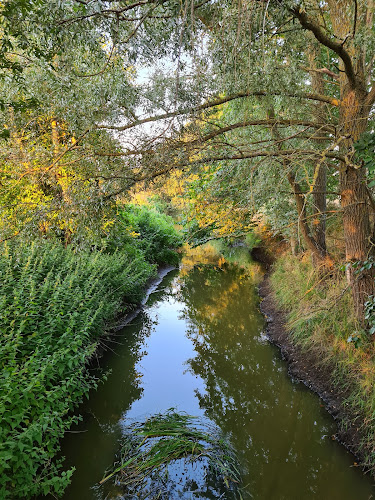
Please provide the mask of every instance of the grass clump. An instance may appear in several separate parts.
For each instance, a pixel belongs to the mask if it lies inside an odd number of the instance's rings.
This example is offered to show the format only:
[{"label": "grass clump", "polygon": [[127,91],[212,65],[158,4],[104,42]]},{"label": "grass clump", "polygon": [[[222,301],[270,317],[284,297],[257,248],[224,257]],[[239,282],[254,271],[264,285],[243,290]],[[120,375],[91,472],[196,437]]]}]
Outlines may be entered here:
[{"label": "grass clump", "polygon": [[[143,498],[151,499],[156,498],[172,498],[184,489],[182,484],[178,485],[171,478],[171,466],[182,461],[185,464],[200,464],[207,468],[217,484],[215,487],[235,496],[225,498],[241,498],[238,488],[240,481],[240,475],[235,455],[228,442],[219,435],[219,430],[210,426],[207,430],[207,424],[201,424],[197,418],[183,413],[178,413],[173,409],[169,409],[166,413],[153,416],[142,423],[131,426],[122,447],[120,464],[99,483],[102,484],[112,478],[124,489],[126,494],[131,495],[136,494]],[[189,471],[184,467],[185,482],[189,482]]]},{"label": "grass clump", "polygon": [[[289,255],[283,255],[274,265],[271,280],[277,303],[287,312],[288,323],[291,339],[305,350],[316,362],[318,367],[327,367],[331,383],[342,398],[342,405],[346,412],[342,425],[351,435],[365,466],[375,475],[375,349],[373,338],[367,335],[356,322],[350,290],[343,272],[337,272],[334,277],[323,278],[314,271],[308,255],[298,259]],[[352,342],[353,337],[360,341]]]},{"label": "grass clump", "polygon": [[2,372],[0,381],[0,498],[29,498],[35,495],[51,493],[59,497],[68,483],[73,471],[61,472],[61,461],[55,459],[59,446],[59,440],[77,418],[70,413],[98,381],[86,371],[86,364],[94,352],[107,322],[124,309],[124,303],[138,302],[142,296],[145,283],[155,272],[155,266],[145,261],[142,252],[133,252],[132,256],[118,252],[111,255],[95,252],[76,253],[57,244],[42,240],[31,244],[5,244],[1,245],[0,270],[2,285],[0,289],[0,364]]}]

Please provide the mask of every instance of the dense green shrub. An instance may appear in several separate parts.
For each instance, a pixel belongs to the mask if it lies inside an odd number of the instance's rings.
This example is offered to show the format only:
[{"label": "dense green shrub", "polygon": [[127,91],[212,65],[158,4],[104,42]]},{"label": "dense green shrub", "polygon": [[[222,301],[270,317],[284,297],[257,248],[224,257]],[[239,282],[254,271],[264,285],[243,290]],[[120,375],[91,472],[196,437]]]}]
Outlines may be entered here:
[{"label": "dense green shrub", "polygon": [[43,241],[34,244],[2,245],[0,260],[1,287],[0,292],[0,361],[2,372],[0,385],[0,498],[28,498],[34,495],[50,493],[60,495],[69,480],[72,471],[61,472],[59,461],[54,458],[59,448],[59,439],[77,417],[72,416],[71,411],[97,382],[84,366],[95,351],[99,335],[103,333],[105,323],[116,315],[126,302],[139,302],[145,283],[155,272],[155,266],[145,262],[142,252],[134,250],[131,256],[123,252],[116,252],[110,255],[97,252],[83,252],[76,254],[56,244]]},{"label": "dense green shrub", "polygon": [[182,238],[174,226],[173,219],[154,208],[144,205],[127,204],[119,210],[120,233],[118,232],[117,238],[114,242],[117,247],[123,247],[130,243],[143,252],[146,258],[149,262],[161,264],[165,263],[174,264],[178,264],[178,256],[175,249],[182,245]]}]

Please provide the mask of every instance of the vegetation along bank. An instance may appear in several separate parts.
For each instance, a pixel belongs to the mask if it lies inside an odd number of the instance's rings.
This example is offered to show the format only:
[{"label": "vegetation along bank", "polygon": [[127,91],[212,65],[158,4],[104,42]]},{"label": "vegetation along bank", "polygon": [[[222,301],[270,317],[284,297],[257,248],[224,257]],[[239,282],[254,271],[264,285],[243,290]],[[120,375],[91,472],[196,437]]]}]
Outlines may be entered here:
[{"label": "vegetation along bank", "polygon": [[321,397],[326,407],[336,420],[338,425],[337,433],[331,437],[346,446],[356,456],[353,465],[363,467],[373,475],[375,468],[375,425],[374,418],[375,396],[374,380],[375,366],[373,341],[364,332],[358,331],[352,300],[343,271],[338,270],[328,279],[314,271],[309,254],[303,254],[298,257],[292,255],[285,251],[278,255],[275,261],[270,265],[271,256],[258,248],[256,252],[265,261],[269,270],[260,286],[259,291],[262,300],[261,307],[267,322],[266,331],[268,338],[280,348],[283,357],[288,362],[289,374],[292,378],[302,382]]},{"label": "vegetation along bank", "polygon": [[270,283],[278,305],[285,311],[291,341],[316,363],[336,393],[342,394],[343,427],[358,430],[354,439],[368,469],[375,469],[374,335],[375,331],[375,47],[374,0],[287,0],[283,1],[147,0],[7,0],[0,3],[0,228],[1,314],[0,362],[4,371],[0,381],[0,495],[18,497],[51,492],[60,495],[72,472],[61,473],[55,457],[59,438],[72,422],[71,409],[98,381],[88,376],[85,366],[95,353],[100,334],[116,315],[140,300],[145,285],[159,263],[177,261],[173,249],[181,244],[171,222],[150,204],[175,215],[187,239],[193,245],[224,238],[231,244],[245,240],[252,246],[264,228],[292,249],[275,263]]},{"label": "vegetation along bank", "polygon": [[101,380],[88,369],[88,364],[95,356],[99,345],[106,346],[105,332],[116,317],[130,311],[142,299],[147,281],[156,274],[157,265],[176,262],[178,258],[173,249],[180,245],[181,240],[170,219],[152,208],[140,207],[131,204],[119,207],[113,230],[101,248],[78,250],[63,247],[59,241],[37,240],[16,244],[11,241],[2,244],[0,262],[2,284],[0,292],[1,318],[0,356],[2,371],[0,382],[0,498],[28,498],[34,495],[51,493],[60,496],[74,470],[62,471],[62,461],[56,458],[61,437],[78,418],[71,412]]}]

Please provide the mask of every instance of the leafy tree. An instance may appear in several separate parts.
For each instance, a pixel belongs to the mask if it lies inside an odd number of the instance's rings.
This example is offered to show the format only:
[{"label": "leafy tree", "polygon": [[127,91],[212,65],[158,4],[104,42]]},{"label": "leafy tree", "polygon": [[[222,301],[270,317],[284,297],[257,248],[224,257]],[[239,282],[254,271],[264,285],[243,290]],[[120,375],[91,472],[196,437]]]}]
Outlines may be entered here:
[{"label": "leafy tree", "polygon": [[[153,175],[165,173],[175,167],[252,159],[263,160],[269,166],[278,162],[292,187],[297,207],[301,231],[309,248],[320,258],[325,257],[324,243],[318,243],[324,233],[314,234],[307,224],[306,201],[310,195],[315,195],[315,203],[324,207],[324,200],[317,201],[318,189],[326,190],[319,174],[324,172],[323,164],[328,164],[333,177],[339,176],[339,185],[347,262],[364,261],[372,251],[370,218],[371,202],[366,182],[366,172],[361,163],[356,161],[354,145],[369,126],[370,112],[375,100],[371,51],[374,43],[372,2],[328,1],[317,9],[315,2],[274,2],[245,2],[240,5],[231,2],[207,5],[197,17],[201,23],[185,27],[196,36],[205,36],[199,62],[194,61],[195,68],[208,67],[207,74],[213,75],[213,85],[208,89],[206,75],[190,84],[190,92],[206,101],[193,109],[198,120],[211,119],[209,110],[220,104],[247,99],[241,119],[224,126],[213,123],[213,129],[202,135],[191,123],[186,130],[194,136],[189,142],[177,134],[162,144],[154,144],[152,151],[145,152],[144,160],[153,166]],[[358,318],[363,321],[363,306],[367,296],[373,292],[373,279],[371,273],[364,271],[360,279],[349,265],[348,276],[353,292]],[[269,137],[239,145],[223,140],[231,130],[249,128],[261,127],[263,135],[268,129]],[[192,106],[159,115],[158,119],[168,119],[187,111]],[[313,214],[323,228],[319,207]],[[318,75],[328,76],[327,84],[323,87]],[[167,149],[169,168],[165,168],[166,160],[160,160]],[[132,126],[156,119],[150,117],[133,123]],[[301,171],[305,173],[305,183],[300,183]],[[325,133],[321,137],[316,131]],[[265,141],[260,147],[259,140]]]},{"label": "leafy tree", "polygon": [[[51,106],[47,115],[71,130],[78,143],[74,148],[64,148],[63,157],[79,149],[87,154],[78,165],[93,189],[99,183],[100,189],[94,205],[115,198],[137,182],[149,181],[175,170],[213,164],[227,180],[228,199],[244,192],[258,210],[270,203],[265,199],[272,188],[279,206],[289,207],[292,195],[296,205],[299,228],[318,265],[328,257],[324,238],[325,198],[327,190],[340,193],[347,262],[364,261],[372,253],[370,214],[372,210],[371,191],[366,184],[366,169],[355,154],[355,145],[370,126],[370,113],[375,100],[372,56],[374,43],[373,2],[341,0],[317,4],[311,0],[300,1],[236,2],[195,1],[182,3],[170,0],[136,2],[122,1],[87,1],[48,2],[34,1],[9,0],[2,9],[7,17],[6,38],[21,52],[14,61],[25,68],[24,56],[33,58],[28,72],[49,70],[61,92],[54,95],[71,97]],[[359,319],[363,321],[363,306],[367,296],[373,292],[373,275],[365,269],[360,278],[348,265],[348,274]],[[120,77],[129,74],[129,66],[150,65],[155,69],[145,84]],[[214,117],[218,107],[230,102],[239,114],[226,115],[227,123]],[[22,76],[25,99],[33,98],[25,69]],[[8,83],[17,70],[4,62]],[[103,174],[99,156],[114,164]],[[110,140],[103,130],[115,130],[120,142]],[[253,187],[258,183],[263,187],[263,196],[255,197]],[[3,48],[3,60],[11,61],[9,44]],[[328,189],[325,185],[326,168],[328,173]],[[69,78],[61,80],[62,70]]]}]

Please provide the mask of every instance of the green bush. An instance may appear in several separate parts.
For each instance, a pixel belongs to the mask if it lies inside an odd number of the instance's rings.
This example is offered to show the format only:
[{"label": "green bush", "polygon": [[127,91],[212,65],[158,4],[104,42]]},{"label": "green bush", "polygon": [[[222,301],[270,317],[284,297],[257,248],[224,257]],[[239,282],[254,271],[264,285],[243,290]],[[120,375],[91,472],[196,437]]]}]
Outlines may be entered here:
[{"label": "green bush", "polygon": [[131,255],[119,251],[111,255],[96,252],[82,252],[78,254],[50,242],[43,241],[29,245],[2,245],[0,260],[1,286],[0,293],[0,360],[2,371],[0,383],[0,498],[28,498],[34,495],[51,493],[59,496],[69,482],[72,471],[61,472],[61,461],[54,458],[59,449],[59,439],[77,418],[70,413],[98,381],[86,370],[86,365],[96,348],[98,339],[103,332],[106,323],[124,308],[124,303],[138,302],[142,295],[145,283],[155,272],[155,266],[145,262],[142,252],[133,250]]},{"label": "green bush", "polygon": [[175,250],[182,245],[182,237],[175,228],[172,218],[154,209],[144,205],[140,206],[132,204],[127,204],[119,210],[120,233],[117,236],[117,240],[112,243],[121,248],[129,244],[133,245],[144,253],[146,260],[152,263],[164,264],[162,263],[174,264],[178,264],[178,255]]}]

